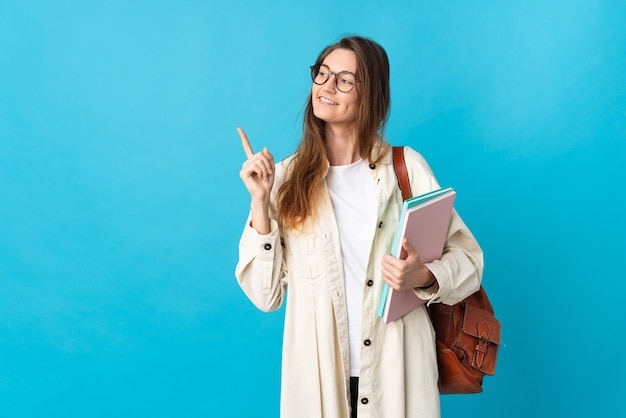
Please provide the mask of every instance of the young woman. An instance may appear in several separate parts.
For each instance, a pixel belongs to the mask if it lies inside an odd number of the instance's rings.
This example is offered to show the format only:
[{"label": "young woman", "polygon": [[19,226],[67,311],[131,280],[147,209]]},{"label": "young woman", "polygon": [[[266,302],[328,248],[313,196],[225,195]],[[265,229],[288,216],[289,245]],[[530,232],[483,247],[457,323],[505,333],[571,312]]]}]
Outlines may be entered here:
[{"label": "young woman", "polygon": [[[303,137],[295,154],[276,165],[267,148],[255,154],[244,132],[239,130],[246,157],[240,175],[251,197],[250,214],[241,239],[236,276],[244,292],[258,308],[264,311],[277,310],[286,299],[282,368],[281,413],[282,418],[326,417],[393,418],[440,417],[435,335],[424,305],[387,325],[378,317],[377,310],[385,282],[394,289],[411,289],[430,303],[454,304],[477,290],[482,277],[483,257],[480,247],[457,213],[453,212],[443,256],[440,260],[424,264],[416,251],[405,241],[406,259],[397,259],[388,254],[397,228],[402,199],[392,161],[391,146],[382,139],[390,101],[388,56],[380,45],[363,37],[351,36],[345,38],[323,50],[311,68],[313,82],[304,117]],[[407,147],[403,150],[414,196],[440,188],[426,161],[415,151]]]}]

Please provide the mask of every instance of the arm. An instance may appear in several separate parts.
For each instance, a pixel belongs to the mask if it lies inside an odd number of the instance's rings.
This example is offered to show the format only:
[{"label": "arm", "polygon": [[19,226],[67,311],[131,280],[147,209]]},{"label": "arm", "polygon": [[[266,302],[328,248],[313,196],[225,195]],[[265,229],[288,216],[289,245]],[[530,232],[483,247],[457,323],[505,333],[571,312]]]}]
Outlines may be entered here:
[{"label": "arm", "polygon": [[[478,290],[481,282],[484,264],[483,253],[477,241],[457,212],[453,209],[448,234],[441,259],[425,264],[437,281],[438,289],[415,290],[418,296],[431,302],[440,302],[451,305],[457,303]],[[441,188],[428,164],[420,154],[410,148],[406,148],[405,153],[409,175],[414,195]]]},{"label": "arm", "polygon": [[[477,242],[456,211],[453,211],[442,258],[430,263],[422,264],[417,253],[410,246],[407,241],[404,245],[407,256],[405,260],[398,260],[387,254],[383,260],[383,268],[388,270],[385,274],[385,279],[390,286],[396,289],[413,288],[417,295],[423,299],[451,304],[458,302],[476,291],[481,283],[483,267],[483,254]],[[420,154],[409,148],[405,148],[405,157],[413,195],[417,195],[434,190],[440,187],[427,163]]]},{"label": "arm", "polygon": [[276,310],[281,306],[286,290],[287,283],[285,277],[286,272],[283,261],[283,252],[278,225],[274,219],[270,221],[270,233],[263,235],[258,233],[250,224],[250,219],[248,219],[239,244],[239,261],[237,265],[235,274],[240,286],[249,299],[254,303],[257,308],[265,312]]},{"label": "arm", "polygon": [[266,148],[254,155],[248,139],[243,130],[238,128],[239,133],[247,160],[243,163],[240,175],[251,197],[250,213],[240,241],[239,250],[239,261],[236,268],[236,277],[242,289],[253,303],[261,310],[266,311],[276,310],[281,304],[287,286],[284,280],[283,256],[280,236],[277,222],[270,219],[270,196],[273,188],[275,168],[273,157]]}]

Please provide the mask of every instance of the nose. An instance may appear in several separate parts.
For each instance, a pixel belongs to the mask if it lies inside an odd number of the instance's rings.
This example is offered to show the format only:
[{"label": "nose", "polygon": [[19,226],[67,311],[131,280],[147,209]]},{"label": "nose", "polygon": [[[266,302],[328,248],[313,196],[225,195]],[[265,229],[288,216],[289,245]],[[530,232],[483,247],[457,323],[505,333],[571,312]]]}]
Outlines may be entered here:
[{"label": "nose", "polygon": [[324,90],[327,91],[332,92],[336,92],[336,79],[337,75],[334,73],[330,72],[327,80],[323,85]]}]

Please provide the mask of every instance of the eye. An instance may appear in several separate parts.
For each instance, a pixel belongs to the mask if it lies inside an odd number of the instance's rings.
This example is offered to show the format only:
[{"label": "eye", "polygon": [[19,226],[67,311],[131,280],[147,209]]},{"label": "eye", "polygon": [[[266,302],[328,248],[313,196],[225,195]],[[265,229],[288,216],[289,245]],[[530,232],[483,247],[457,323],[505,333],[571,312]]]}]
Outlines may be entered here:
[{"label": "eye", "polygon": [[351,73],[344,73],[339,75],[339,83],[347,87],[351,87],[355,84],[355,80]]},{"label": "eye", "polygon": [[321,64],[318,69],[318,75],[319,75],[325,78],[329,77],[330,73],[330,70],[328,66],[324,64]]}]

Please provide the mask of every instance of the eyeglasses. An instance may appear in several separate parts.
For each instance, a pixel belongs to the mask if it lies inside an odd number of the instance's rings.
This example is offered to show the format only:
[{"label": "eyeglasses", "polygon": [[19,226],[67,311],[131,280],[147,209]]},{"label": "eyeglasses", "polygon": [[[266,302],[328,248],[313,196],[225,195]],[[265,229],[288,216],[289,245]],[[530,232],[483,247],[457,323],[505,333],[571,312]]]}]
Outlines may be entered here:
[{"label": "eyeglasses", "polygon": [[331,75],[335,75],[335,86],[340,92],[347,93],[353,90],[356,85],[356,75],[348,71],[332,72],[328,66],[322,64],[320,65],[315,65],[310,67],[311,71],[311,77],[313,82],[318,85],[323,85],[328,81]]}]

